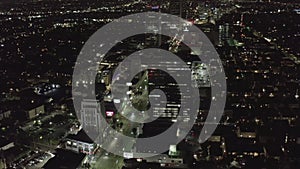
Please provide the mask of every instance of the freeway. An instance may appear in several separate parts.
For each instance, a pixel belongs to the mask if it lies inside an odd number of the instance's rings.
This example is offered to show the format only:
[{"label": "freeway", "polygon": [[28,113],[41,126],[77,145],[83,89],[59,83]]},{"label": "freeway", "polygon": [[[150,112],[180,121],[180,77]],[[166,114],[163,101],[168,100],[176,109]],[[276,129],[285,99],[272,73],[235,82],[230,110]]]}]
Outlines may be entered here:
[{"label": "freeway", "polygon": [[101,156],[100,156],[95,160],[97,161],[90,166],[94,169],[118,169],[122,168],[123,164],[123,158],[118,156],[116,156],[109,154],[105,154]]},{"label": "freeway", "polygon": [[[122,168],[123,164],[123,159],[125,158],[109,153],[108,153],[104,150],[103,149],[104,153],[98,152],[95,156],[95,162],[91,162],[91,165],[93,169],[118,169]],[[110,133],[107,137],[109,137],[103,144],[110,150],[112,151],[117,149],[121,152],[131,152],[134,143],[134,139],[133,138],[131,142],[123,142],[120,137],[121,137],[120,133],[117,133],[115,130],[114,133]],[[130,136],[134,138],[136,136],[131,133],[131,132],[133,128],[137,127],[137,123],[134,123],[128,120],[124,117],[120,116],[119,121],[123,123],[123,126],[119,131],[126,135]]]},{"label": "freeway", "polygon": [[[122,127],[116,129],[116,131],[108,131],[108,133],[105,133],[105,140],[103,144],[107,149],[112,151],[117,150],[122,153],[125,152],[133,152],[133,146],[135,142],[134,138],[137,137],[138,133],[132,133],[132,129],[141,127],[141,123],[137,123],[134,121],[143,121],[143,118],[147,118],[146,117],[134,115],[133,111],[134,107],[130,106],[129,100],[123,103],[122,109],[120,114],[116,114],[115,118],[117,118],[119,123],[123,123]],[[107,152],[103,150],[104,153],[97,152],[95,156],[95,160],[90,162],[93,169],[117,169],[122,168],[123,164],[123,160],[124,158]],[[135,86],[136,89],[139,90],[141,86],[143,89],[147,86],[148,82],[147,74],[146,72],[143,76]],[[147,90],[142,90],[142,95],[133,97],[132,103],[141,99],[143,100],[148,98],[148,92]],[[122,134],[132,137],[132,141],[124,142],[121,138]]]}]

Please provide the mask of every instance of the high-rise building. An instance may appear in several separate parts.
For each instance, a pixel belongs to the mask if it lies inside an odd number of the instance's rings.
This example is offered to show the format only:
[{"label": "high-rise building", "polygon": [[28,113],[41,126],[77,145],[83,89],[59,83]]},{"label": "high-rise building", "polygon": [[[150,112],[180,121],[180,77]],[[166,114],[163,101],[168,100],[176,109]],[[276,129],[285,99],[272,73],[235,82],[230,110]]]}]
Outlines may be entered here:
[{"label": "high-rise building", "polygon": [[89,99],[84,99],[81,103],[81,123],[84,130],[88,132],[97,132],[98,134],[100,127],[100,115],[100,105],[98,101],[97,100]]},{"label": "high-rise building", "polygon": [[[160,117],[172,119],[176,119],[180,110],[181,104],[185,104],[183,102],[187,100],[192,96],[188,95],[181,95],[183,94],[180,88],[184,89],[188,91],[192,86],[186,83],[179,83],[174,80],[169,74],[176,74],[180,78],[186,78],[179,76],[184,76],[189,73],[190,68],[186,67],[182,67],[182,65],[169,62],[165,61],[161,58],[156,59],[161,61],[158,63],[148,63],[150,66],[159,67],[159,65],[163,65],[167,68],[168,72],[161,71],[157,69],[152,69],[148,71],[149,90],[158,89],[163,91],[166,97],[164,101],[162,94],[156,94],[148,96],[151,99],[158,99],[157,105],[153,105],[153,116],[156,118]],[[189,112],[184,112],[182,118],[189,118]]]},{"label": "high-rise building", "polygon": [[200,62],[195,61],[192,65],[192,82],[193,82],[192,86],[194,87],[201,88],[205,87],[209,87],[211,86],[210,82],[209,73],[209,67],[205,64]]},{"label": "high-rise building", "polygon": [[180,17],[184,17],[182,16],[183,12],[183,7],[184,1],[182,0],[170,0],[170,3],[169,8],[170,14],[179,16]]},{"label": "high-rise building", "polygon": [[229,31],[229,24],[227,23],[224,25],[219,25],[219,46],[220,46],[224,45],[225,41],[229,39],[230,38]]}]

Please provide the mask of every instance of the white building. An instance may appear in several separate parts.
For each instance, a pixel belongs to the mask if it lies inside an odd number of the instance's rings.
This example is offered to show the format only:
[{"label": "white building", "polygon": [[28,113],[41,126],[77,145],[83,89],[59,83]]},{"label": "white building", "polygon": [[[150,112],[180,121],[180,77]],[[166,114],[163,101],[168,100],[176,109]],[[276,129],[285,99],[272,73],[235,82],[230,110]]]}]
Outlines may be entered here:
[{"label": "white building", "polygon": [[66,141],[66,145],[65,143],[66,149],[74,151],[79,153],[90,154],[94,154],[97,149],[97,146],[91,138],[82,130],[81,130],[76,134],[71,134],[67,136]]}]

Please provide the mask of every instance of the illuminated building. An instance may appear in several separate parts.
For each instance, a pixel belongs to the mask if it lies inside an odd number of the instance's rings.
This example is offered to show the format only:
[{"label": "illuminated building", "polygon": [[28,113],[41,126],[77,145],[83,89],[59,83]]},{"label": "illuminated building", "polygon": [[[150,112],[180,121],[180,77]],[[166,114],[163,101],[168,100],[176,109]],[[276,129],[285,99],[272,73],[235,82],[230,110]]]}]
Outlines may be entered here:
[{"label": "illuminated building", "polygon": [[82,130],[80,130],[76,135],[72,134],[68,135],[66,139],[66,149],[74,151],[80,153],[90,154],[94,154],[97,147],[96,144],[94,144],[93,140]]},{"label": "illuminated building", "polygon": [[93,131],[99,132],[100,122],[100,105],[98,101],[90,99],[84,99],[81,103],[81,123],[83,128],[88,131]]}]

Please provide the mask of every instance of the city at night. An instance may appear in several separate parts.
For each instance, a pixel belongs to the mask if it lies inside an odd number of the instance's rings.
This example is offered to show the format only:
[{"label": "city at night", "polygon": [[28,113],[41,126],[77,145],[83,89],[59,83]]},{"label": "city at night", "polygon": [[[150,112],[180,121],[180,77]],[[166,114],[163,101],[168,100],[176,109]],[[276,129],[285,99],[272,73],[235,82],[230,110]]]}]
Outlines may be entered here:
[{"label": "city at night", "polygon": [[300,169],[300,0],[109,0],[0,0],[0,169]]}]

